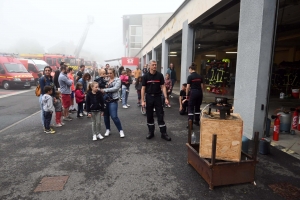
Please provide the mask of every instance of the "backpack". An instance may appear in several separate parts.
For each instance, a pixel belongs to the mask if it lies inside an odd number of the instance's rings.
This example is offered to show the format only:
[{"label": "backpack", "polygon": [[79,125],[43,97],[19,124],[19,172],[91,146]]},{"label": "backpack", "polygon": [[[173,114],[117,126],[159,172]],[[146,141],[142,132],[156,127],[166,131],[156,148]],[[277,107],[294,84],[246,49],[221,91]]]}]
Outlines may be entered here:
[{"label": "backpack", "polygon": [[[41,91],[40,84],[38,84],[35,90],[35,94],[38,98],[41,94]],[[46,84],[46,80],[44,76],[44,80]]]}]

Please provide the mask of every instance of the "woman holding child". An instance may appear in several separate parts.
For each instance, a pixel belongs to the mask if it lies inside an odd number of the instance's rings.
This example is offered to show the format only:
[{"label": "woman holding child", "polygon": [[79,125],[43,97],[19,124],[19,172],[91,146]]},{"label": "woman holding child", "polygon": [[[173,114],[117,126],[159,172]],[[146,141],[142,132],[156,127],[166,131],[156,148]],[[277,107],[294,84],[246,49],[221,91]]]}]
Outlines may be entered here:
[{"label": "woman holding child", "polygon": [[106,94],[105,102],[106,106],[104,112],[104,121],[106,128],[105,136],[109,136],[110,132],[110,121],[109,116],[112,119],[120,134],[120,137],[123,138],[125,137],[120,120],[119,120],[117,112],[118,112],[118,108],[119,92],[118,92],[121,86],[121,82],[119,78],[116,75],[115,69],[113,68],[109,68],[108,70],[108,74],[109,80],[107,83],[107,87],[103,89],[100,89],[101,92]]}]

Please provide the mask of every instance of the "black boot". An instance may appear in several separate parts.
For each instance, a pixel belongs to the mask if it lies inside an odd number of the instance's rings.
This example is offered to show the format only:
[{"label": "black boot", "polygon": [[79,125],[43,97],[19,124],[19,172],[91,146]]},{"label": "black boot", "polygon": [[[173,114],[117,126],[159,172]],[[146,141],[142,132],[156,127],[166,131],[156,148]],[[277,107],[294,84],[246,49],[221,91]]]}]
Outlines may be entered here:
[{"label": "black boot", "polygon": [[167,140],[167,141],[171,141],[171,139],[168,135],[167,133],[162,133],[161,136],[161,138]]},{"label": "black boot", "polygon": [[154,133],[149,132],[146,138],[146,139],[150,139],[154,137]]}]

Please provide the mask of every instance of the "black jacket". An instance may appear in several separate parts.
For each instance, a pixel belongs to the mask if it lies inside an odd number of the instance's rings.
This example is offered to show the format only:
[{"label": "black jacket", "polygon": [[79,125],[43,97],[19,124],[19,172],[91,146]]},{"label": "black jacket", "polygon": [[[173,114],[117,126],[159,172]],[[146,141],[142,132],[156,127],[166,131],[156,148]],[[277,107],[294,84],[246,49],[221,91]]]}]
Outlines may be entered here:
[{"label": "black jacket", "polygon": [[99,91],[95,94],[93,94],[90,90],[87,94],[86,99],[86,104],[87,112],[95,112],[104,111],[104,102],[102,93]]},{"label": "black jacket", "polygon": [[94,80],[94,81],[98,83],[99,84],[99,88],[106,88],[106,85],[107,81],[105,81],[103,77],[100,77]]},{"label": "black jacket", "polygon": [[54,84],[56,88],[60,88],[60,86],[58,80],[60,74],[60,70],[56,70],[54,76]]}]

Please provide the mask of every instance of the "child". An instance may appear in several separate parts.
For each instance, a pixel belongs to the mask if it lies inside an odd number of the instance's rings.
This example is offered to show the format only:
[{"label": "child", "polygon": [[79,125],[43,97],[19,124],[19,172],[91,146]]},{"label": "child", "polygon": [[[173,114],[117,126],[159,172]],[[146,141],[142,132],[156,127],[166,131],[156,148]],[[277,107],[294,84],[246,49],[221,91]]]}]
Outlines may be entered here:
[{"label": "child", "polygon": [[124,71],[126,70],[122,71],[122,76],[121,74],[120,78],[122,85],[124,85],[126,88],[126,92],[129,92],[129,85],[130,87],[129,80],[129,76],[128,76],[126,71]]},{"label": "child", "polygon": [[106,76],[105,71],[106,70],[102,69],[100,71],[100,77],[96,78],[98,79],[93,80],[98,83],[100,89],[105,88],[106,88],[107,80],[105,80]]},{"label": "child", "polygon": [[[165,85],[167,93],[167,98],[169,102],[169,95],[171,94],[172,88],[172,82],[170,78],[170,74],[167,73],[165,77]],[[165,105],[165,107],[171,107],[170,102],[169,104]]]},{"label": "child", "polygon": [[137,89],[138,99],[138,103],[137,103],[139,107],[141,104],[141,94],[142,82],[142,78],[143,77],[139,76],[136,81],[135,86],[136,91]]},{"label": "child", "polygon": [[56,91],[55,96],[54,103],[55,113],[56,123],[56,127],[61,127],[63,125],[61,121],[62,113],[62,100],[61,93],[60,91]]},{"label": "child", "polygon": [[100,140],[104,138],[100,133],[101,123],[101,113],[99,113],[104,111],[104,103],[102,94],[99,90],[98,83],[96,82],[94,82],[89,85],[89,89],[87,93],[86,104],[88,115],[92,120],[92,127],[93,137],[93,141],[96,141],[98,137]]},{"label": "child", "polygon": [[42,97],[43,114],[44,116],[44,124],[45,132],[48,133],[54,134],[55,132],[54,130],[50,129],[51,120],[54,107],[53,106],[53,98],[51,97],[52,91],[53,90],[51,86],[45,86],[44,89],[45,94]]},{"label": "child", "polygon": [[78,104],[77,113],[77,117],[80,118],[78,117],[83,117],[83,105],[85,101],[85,95],[82,89],[83,87],[82,83],[78,82],[76,85],[75,91],[75,95],[76,103]]},{"label": "child", "polygon": [[180,115],[185,115],[187,112],[188,105],[188,101],[186,97],[187,96],[186,94],[186,90],[187,84],[185,83],[181,85],[183,86],[182,87],[180,92],[179,101],[180,107],[179,109]]},{"label": "child", "polygon": [[[107,78],[106,75],[106,71],[103,69],[101,69],[100,72],[100,77],[94,80],[94,81],[98,83],[99,89],[102,89],[107,87],[107,82],[109,82],[105,79]],[[103,94],[103,97],[104,101],[109,100],[111,98],[113,98],[107,94]]]}]

